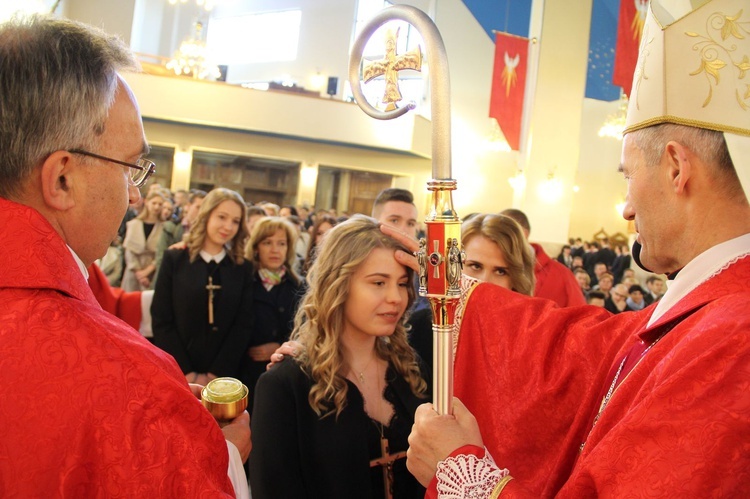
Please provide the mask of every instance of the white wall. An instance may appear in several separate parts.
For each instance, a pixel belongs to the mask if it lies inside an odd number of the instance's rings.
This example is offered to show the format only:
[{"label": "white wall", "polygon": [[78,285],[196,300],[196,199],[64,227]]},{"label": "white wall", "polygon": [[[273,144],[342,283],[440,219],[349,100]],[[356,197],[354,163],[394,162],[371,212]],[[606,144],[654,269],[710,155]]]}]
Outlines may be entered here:
[{"label": "white wall", "polygon": [[[429,161],[365,149],[326,144],[330,140],[368,145],[367,135],[383,129],[403,135],[396,139],[385,139],[393,150],[403,149],[419,155],[430,155],[429,125],[414,119],[410,127],[397,122],[376,122],[357,110],[323,107],[319,102],[270,96],[263,105],[244,107],[232,98],[238,89],[223,87],[192,94],[191,81],[132,79],[146,117],[233,128],[232,121],[247,113],[245,130],[291,136],[272,140],[250,140],[248,134],[216,130],[210,135],[226,133],[226,139],[214,140],[230,150],[261,151],[263,155],[286,158],[312,165],[321,164],[373,171],[407,173],[422,211],[426,203],[425,183],[431,176]],[[494,44],[460,0],[414,0],[405,2],[432,12],[446,45],[451,75],[452,145],[453,177],[459,181],[454,197],[459,216],[474,212],[495,212],[512,205],[514,195],[507,180],[516,173],[519,163],[518,153],[491,151],[486,140],[491,130],[488,114]],[[560,104],[565,108],[551,124],[538,117],[534,132],[547,127],[549,138],[537,140],[539,146],[550,150],[538,160],[532,155],[529,168],[544,176],[557,147],[555,130],[574,129],[566,143],[566,186],[579,185],[579,194],[568,194],[566,209],[545,209],[531,215],[544,218],[534,222],[536,240],[557,244],[572,234],[586,238],[603,228],[609,233],[626,231],[626,224],[618,219],[614,206],[624,195],[624,185],[615,172],[619,157],[619,142],[597,138],[596,130],[616,105],[592,101],[577,102],[578,114],[567,106],[568,94]],[[339,76],[341,90],[346,75],[356,1],[352,0],[267,0],[247,2],[236,0],[214,10],[217,17],[242,10],[241,4],[251,5],[254,10],[277,10],[299,6],[303,9],[299,56],[296,62],[229,68],[229,79],[254,80],[272,79],[286,72],[305,86],[309,77],[319,71],[325,76]],[[176,8],[166,5],[166,0],[65,0],[65,14],[132,38],[135,50],[169,56],[189,32],[191,23],[201,14],[184,6]],[[543,38],[541,50],[549,53],[568,43],[566,37],[574,36],[575,51],[571,56],[577,61],[585,60],[585,20],[580,20],[582,7],[571,9],[566,0],[547,0],[545,8],[556,17],[559,28]],[[189,139],[198,141],[206,134],[168,127],[159,131],[159,140],[189,145]],[[564,64],[551,73],[542,73],[544,91],[554,103],[555,87],[566,69]],[[324,160],[314,157],[323,145],[333,157]],[[429,115],[429,106],[422,102],[416,111]],[[298,140],[299,137],[323,141],[322,145]],[[576,62],[575,72],[586,70]],[[344,147],[340,153],[332,154],[332,149]],[[528,193],[533,193],[536,186],[530,183]],[[404,163],[413,164],[401,172]],[[168,133],[179,134],[170,139]]]}]

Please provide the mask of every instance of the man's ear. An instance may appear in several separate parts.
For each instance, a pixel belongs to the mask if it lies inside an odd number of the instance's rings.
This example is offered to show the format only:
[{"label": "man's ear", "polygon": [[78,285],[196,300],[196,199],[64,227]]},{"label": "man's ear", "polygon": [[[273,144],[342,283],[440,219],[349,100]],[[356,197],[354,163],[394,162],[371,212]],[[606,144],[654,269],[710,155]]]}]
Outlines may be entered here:
[{"label": "man's ear", "polygon": [[682,145],[675,141],[669,141],[665,147],[665,156],[664,160],[668,168],[667,173],[675,193],[684,193],[687,188],[687,184],[692,174],[692,164],[687,149]]},{"label": "man's ear", "polygon": [[64,211],[72,208],[75,204],[73,193],[73,187],[72,172],[77,165],[70,152],[60,150],[53,153],[43,162],[41,169],[41,179],[42,193],[45,204],[51,208],[58,211]]}]

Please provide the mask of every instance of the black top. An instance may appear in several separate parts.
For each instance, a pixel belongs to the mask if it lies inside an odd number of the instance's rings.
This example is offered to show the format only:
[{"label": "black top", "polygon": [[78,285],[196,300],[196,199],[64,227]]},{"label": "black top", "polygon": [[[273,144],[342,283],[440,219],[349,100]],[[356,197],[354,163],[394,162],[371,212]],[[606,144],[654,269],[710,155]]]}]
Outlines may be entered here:
[{"label": "black top", "polygon": [[[369,461],[380,456],[380,430],[365,411],[362,396],[354,384],[348,381],[347,404],[337,419],[334,413],[320,419],[309,405],[308,396],[313,381],[293,359],[288,358],[261,376],[256,387],[255,404],[251,420],[253,447],[249,461],[249,477],[253,499],[278,498],[368,498],[379,499],[383,497],[382,467],[370,468]],[[393,405],[395,413],[390,425],[383,430],[389,440],[390,454],[405,450],[408,446],[407,440],[417,406],[428,400],[419,398],[413,394],[407,382],[389,366],[386,376],[385,398]],[[403,457],[394,463],[394,499],[423,498],[425,490],[408,471]]]},{"label": "black top", "polygon": [[183,372],[213,373],[218,376],[228,376],[239,377],[239,365],[251,340],[252,322],[252,266],[246,261],[237,266],[227,254],[212,273],[213,285],[221,284],[221,289],[214,291],[214,325],[208,323],[208,289],[209,265],[200,256],[190,263],[188,249],[178,249],[165,251],[160,269],[151,308],[154,343],[175,358]]},{"label": "black top", "polygon": [[[248,346],[255,346],[273,342],[282,343],[288,340],[293,328],[294,316],[300,301],[305,291],[305,285],[285,275],[280,284],[273,286],[270,291],[265,288],[257,272],[255,272],[253,278],[253,298],[252,311],[254,319],[253,335]],[[265,372],[268,361],[253,361],[249,356],[244,355],[240,367],[240,379],[249,389],[249,400],[248,411],[252,413],[254,388],[259,377]]]},{"label": "black top", "polygon": [[146,240],[149,237],[155,225],[156,224],[152,223],[143,222],[143,227],[145,238]]}]

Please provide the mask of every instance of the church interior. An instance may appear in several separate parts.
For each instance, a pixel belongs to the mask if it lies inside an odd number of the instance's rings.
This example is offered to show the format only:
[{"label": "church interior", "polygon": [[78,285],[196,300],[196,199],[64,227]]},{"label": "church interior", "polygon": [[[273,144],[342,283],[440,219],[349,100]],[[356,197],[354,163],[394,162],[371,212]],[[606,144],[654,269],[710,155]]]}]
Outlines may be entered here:
[{"label": "church interior", "polygon": [[[532,224],[531,239],[547,246],[551,255],[571,236],[593,241],[597,234],[631,238],[633,229],[621,216],[627,186],[618,170],[622,139],[602,135],[601,130],[622,117],[619,89],[608,82],[604,97],[589,98],[594,79],[606,79],[610,72],[618,2],[609,0],[502,0],[495,3],[477,0],[157,0],[40,0],[4,3],[0,15],[8,15],[12,8],[36,9],[92,24],[122,37],[140,57],[144,72],[124,75],[138,98],[157,173],[154,180],[173,189],[228,187],[241,193],[249,203],[262,201],[367,213],[378,190],[392,186],[412,190],[422,218],[428,203],[427,181],[432,177],[431,77],[447,69],[450,80],[452,175],[459,185],[453,195],[458,216],[515,207],[527,212]],[[369,117],[353,102],[348,76],[349,53],[356,33],[373,12],[392,3],[413,5],[425,11],[436,23],[445,44],[449,68],[408,70],[398,74],[405,100],[413,100],[417,108],[396,120],[379,121]],[[519,151],[511,149],[495,119],[489,118],[496,30],[528,38],[528,59]],[[420,43],[419,33],[402,26],[398,50],[410,50]],[[381,97],[383,79],[363,85],[374,102]],[[365,54],[383,55],[383,42],[373,37]]]}]

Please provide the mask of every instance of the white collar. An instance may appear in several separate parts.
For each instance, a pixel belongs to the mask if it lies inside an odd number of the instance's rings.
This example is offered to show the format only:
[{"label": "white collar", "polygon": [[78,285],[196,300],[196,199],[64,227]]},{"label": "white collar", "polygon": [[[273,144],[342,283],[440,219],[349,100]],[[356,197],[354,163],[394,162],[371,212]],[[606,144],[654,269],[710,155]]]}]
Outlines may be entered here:
[{"label": "white collar", "polygon": [[215,255],[210,254],[204,250],[201,250],[199,254],[206,263],[210,263],[212,260],[219,264],[223,260],[226,255],[226,251],[227,250],[223,249]]},{"label": "white collar", "polygon": [[88,281],[89,273],[86,267],[82,261],[75,252],[70,246],[66,244],[66,245],[74,259],[85,280]]},{"label": "white collar", "polygon": [[667,282],[667,290],[656,307],[648,323],[648,328],[653,324],[689,293],[701,284],[727,268],[742,257],[750,254],[750,234],[746,234],[724,242],[710,248],[693,259],[679,272],[675,279]]}]

